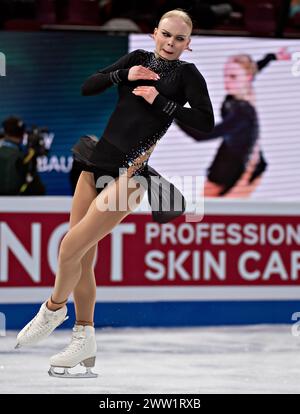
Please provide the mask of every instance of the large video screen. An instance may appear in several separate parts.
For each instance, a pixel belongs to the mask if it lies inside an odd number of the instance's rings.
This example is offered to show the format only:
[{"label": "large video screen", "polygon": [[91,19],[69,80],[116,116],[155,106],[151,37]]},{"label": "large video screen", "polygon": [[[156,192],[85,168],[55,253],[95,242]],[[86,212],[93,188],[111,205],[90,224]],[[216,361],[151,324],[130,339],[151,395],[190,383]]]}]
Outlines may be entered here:
[{"label": "large video screen", "polygon": [[[161,173],[171,177],[179,175],[203,176],[204,187],[203,191],[206,196],[222,198],[237,198],[263,200],[300,200],[300,192],[300,40],[289,40],[231,37],[205,37],[193,36],[191,43],[192,52],[186,51],[181,56],[182,60],[194,63],[205,78],[215,114],[216,128],[209,134],[201,134],[179,126],[174,122],[151,156],[150,164]],[[129,45],[130,51],[141,48],[153,52],[154,42],[149,36],[131,35]]]}]

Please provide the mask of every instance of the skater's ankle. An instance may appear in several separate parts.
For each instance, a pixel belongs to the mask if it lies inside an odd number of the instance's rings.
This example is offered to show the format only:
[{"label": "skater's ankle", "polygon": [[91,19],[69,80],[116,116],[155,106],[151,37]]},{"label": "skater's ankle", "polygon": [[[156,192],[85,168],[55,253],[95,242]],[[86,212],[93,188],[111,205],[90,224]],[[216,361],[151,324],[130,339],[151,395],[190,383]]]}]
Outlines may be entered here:
[{"label": "skater's ankle", "polygon": [[49,296],[51,297],[47,300],[46,305],[47,308],[52,311],[56,311],[62,308],[67,302],[67,300],[66,300],[62,302],[57,302],[53,300],[52,296]]},{"label": "skater's ankle", "polygon": [[76,320],[75,323],[76,326],[80,325],[81,326],[89,326],[94,327],[94,322],[92,321]]}]

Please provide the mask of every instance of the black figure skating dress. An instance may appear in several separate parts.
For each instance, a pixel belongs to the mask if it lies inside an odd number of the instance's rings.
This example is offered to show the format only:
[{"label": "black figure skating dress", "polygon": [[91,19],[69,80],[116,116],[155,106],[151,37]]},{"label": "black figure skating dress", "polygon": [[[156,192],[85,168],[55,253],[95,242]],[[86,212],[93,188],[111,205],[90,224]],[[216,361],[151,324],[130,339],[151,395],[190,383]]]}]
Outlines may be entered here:
[{"label": "black figure skating dress", "polygon": [[[133,176],[146,178],[148,185],[148,199],[151,206],[153,219],[161,223],[170,221],[184,212],[185,208],[185,200],[181,193],[148,164],[149,158],[156,144],[166,132],[174,118],[200,131],[209,132],[214,128],[213,110],[207,89],[205,80],[194,64],[178,60],[171,61],[156,57],[154,53],[139,49],[124,56],[111,66],[99,71],[86,80],[82,87],[82,95],[95,95],[114,85],[118,86],[119,99],[102,136],[98,141],[88,136],[82,137],[72,149],[75,162],[79,163],[83,170],[93,172],[96,184],[100,176],[109,175],[114,178],[119,177],[120,169],[134,167]],[[129,81],[128,77],[129,69],[137,64],[151,69],[161,77],[158,81],[147,80]],[[131,90],[141,85],[155,86],[159,93],[151,105],[142,98],[133,94]],[[190,104],[191,108],[184,108],[186,102]],[[102,190],[96,186],[98,192]],[[169,202],[171,198],[171,209]]]}]

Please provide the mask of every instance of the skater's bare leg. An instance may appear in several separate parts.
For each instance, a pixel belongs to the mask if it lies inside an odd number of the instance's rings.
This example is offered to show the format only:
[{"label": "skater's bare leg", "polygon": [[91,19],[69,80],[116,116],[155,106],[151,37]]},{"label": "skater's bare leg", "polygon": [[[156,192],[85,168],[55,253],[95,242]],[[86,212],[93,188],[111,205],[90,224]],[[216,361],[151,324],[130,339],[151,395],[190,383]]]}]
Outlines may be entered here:
[{"label": "skater's bare leg", "polygon": [[[93,326],[94,310],[96,298],[96,284],[94,270],[94,260],[97,249],[97,243],[84,255],[81,261],[81,276],[78,283],[75,287],[73,291],[76,319],[77,324]],[[70,218],[70,228],[73,228],[86,214],[92,202],[97,196],[93,174],[89,172],[82,172],[77,184],[72,204],[72,208]]]},{"label": "skater's bare leg", "polygon": [[[96,284],[94,270],[94,260],[97,248],[97,244],[95,244],[83,257],[81,261],[81,276],[73,291],[76,319],[77,324],[93,326],[94,311],[96,298]],[[79,179],[73,199],[72,208],[70,218],[70,228],[73,228],[86,214],[92,202],[97,196],[93,174],[89,172],[83,172],[80,179]]]},{"label": "skater's bare leg", "polygon": [[[73,292],[76,315],[76,321],[93,321],[94,308],[96,295],[96,284],[93,266],[93,262],[97,247],[97,245],[95,245],[84,255],[81,261],[82,263],[82,273],[79,281]],[[91,203],[97,196],[93,174],[89,172],[83,171],[80,176],[77,183],[75,192],[73,197],[70,218],[70,228],[74,227],[84,216],[86,214]],[[58,310],[63,304],[52,303],[55,298],[52,294],[52,301],[50,297],[47,303],[47,307],[52,310]]]},{"label": "skater's bare leg", "polygon": [[97,244],[85,254],[81,261],[81,276],[78,282],[73,291],[73,295],[75,308],[76,319],[76,323],[82,325],[88,325],[93,326],[94,312],[95,305],[96,299],[96,283],[93,264],[95,255],[96,254]]},{"label": "skater's bare leg", "polygon": [[[60,248],[58,268],[53,294],[52,296],[55,301],[60,302],[64,301],[70,294],[78,283],[82,274],[82,260],[86,253],[111,231],[118,224],[129,214],[136,208],[141,201],[141,196],[133,206],[128,206],[128,199],[136,190],[136,188],[128,188],[129,177],[124,176],[111,182],[92,202],[86,214],[75,226],[71,228],[62,241]],[[105,203],[114,198],[117,208],[119,208],[120,198],[120,194],[124,193],[125,187],[127,191],[127,202],[123,211],[120,210],[112,211],[105,207]]]}]

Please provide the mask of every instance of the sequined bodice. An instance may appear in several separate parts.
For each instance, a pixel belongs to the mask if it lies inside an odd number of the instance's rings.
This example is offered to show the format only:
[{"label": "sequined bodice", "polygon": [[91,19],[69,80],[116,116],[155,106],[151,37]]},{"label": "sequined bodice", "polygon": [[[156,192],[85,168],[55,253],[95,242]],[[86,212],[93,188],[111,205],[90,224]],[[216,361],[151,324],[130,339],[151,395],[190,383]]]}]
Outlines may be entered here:
[{"label": "sequined bodice", "polygon": [[175,72],[175,70],[183,63],[179,60],[168,60],[158,57],[156,57],[154,53],[150,52],[146,57],[145,62],[145,66],[152,70],[156,73],[159,74],[161,79],[162,79],[168,76],[168,78],[174,76],[172,76]]},{"label": "sequined bodice", "polygon": [[[200,105],[203,111],[206,106],[208,114],[212,113],[210,101],[202,103],[207,97],[207,92],[204,80],[193,64],[180,60],[170,60],[164,59],[152,52],[138,49],[125,56],[118,62],[106,70],[107,75],[102,75],[103,82],[112,82],[118,86],[119,98],[115,109],[110,118],[106,128],[103,133],[104,137],[127,155],[128,163],[130,163],[145,153],[163,137],[173,120],[175,115],[184,121],[186,114],[193,125],[203,122],[196,112],[189,114],[187,109],[182,107],[188,101],[187,97],[189,94],[195,106]],[[160,80],[141,80],[133,81],[127,80],[130,67],[141,65],[152,70],[160,76]],[[136,96],[132,91],[138,86],[154,86],[159,93],[151,104],[141,96]],[[101,77],[97,85],[101,87]],[[191,77],[190,86],[188,83]]]}]

